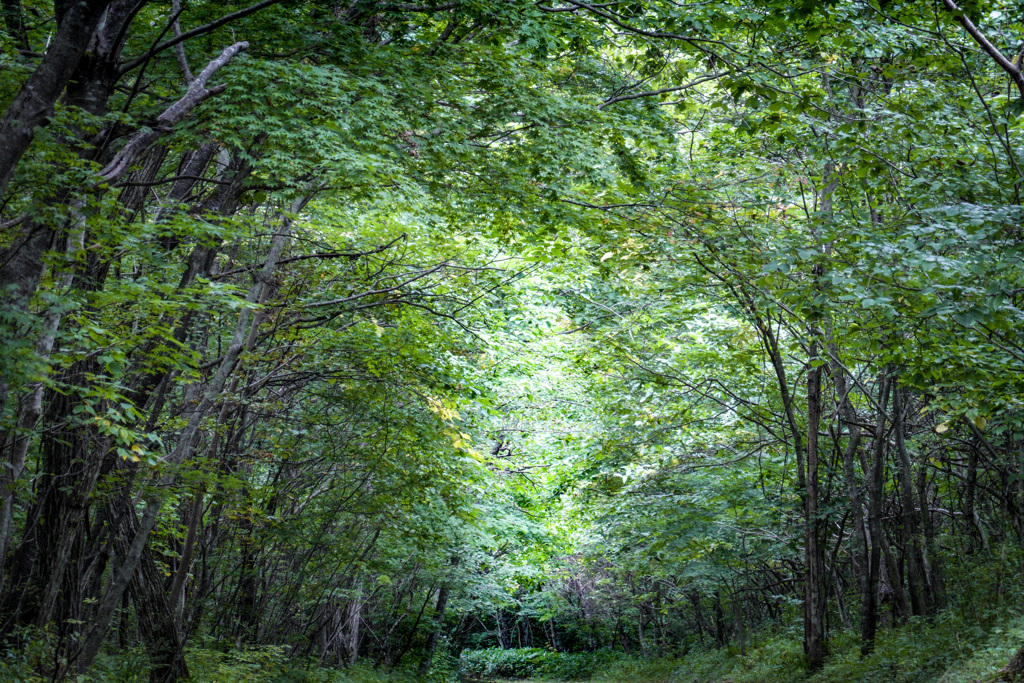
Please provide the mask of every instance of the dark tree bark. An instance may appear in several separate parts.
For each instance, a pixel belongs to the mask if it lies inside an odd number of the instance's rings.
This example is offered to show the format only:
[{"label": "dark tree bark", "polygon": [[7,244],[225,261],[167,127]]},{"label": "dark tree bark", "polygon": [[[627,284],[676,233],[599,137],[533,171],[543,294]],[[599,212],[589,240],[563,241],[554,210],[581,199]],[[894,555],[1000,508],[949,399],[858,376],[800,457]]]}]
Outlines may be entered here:
[{"label": "dark tree bark", "polygon": [[[112,446],[110,437],[99,434],[92,425],[78,425],[53,433],[44,434],[41,445],[41,461],[38,474],[40,495],[28,514],[28,526],[12,560],[9,585],[3,601],[3,633],[11,634],[20,626],[55,627],[58,638],[58,651],[66,654],[75,648],[74,624],[83,620],[83,605],[88,593],[88,577],[102,570],[106,557],[89,532],[88,516],[91,496],[100,472],[101,457]],[[46,392],[47,409],[43,419],[47,421],[65,422],[82,399],[79,394],[85,375],[96,370],[95,361],[87,360],[72,366],[60,380],[72,390]]]},{"label": "dark tree bark", "polygon": [[690,599],[693,606],[699,641],[702,646],[705,640],[705,628],[701,599],[699,593],[695,590],[690,592]]},{"label": "dark tree bark", "polygon": [[[0,119],[0,199],[4,196],[20,160],[32,141],[37,128],[46,124],[53,113],[54,106],[74,75],[100,21],[111,0],[76,0],[57,7],[60,20],[58,30],[39,65],[24,84]],[[0,288],[8,283],[4,277],[0,282]]]},{"label": "dark tree bark", "polygon": [[819,461],[818,434],[821,418],[821,383],[822,365],[816,364],[818,360],[818,339],[812,339],[810,347],[810,366],[807,372],[808,406],[807,467],[805,501],[805,572],[804,639],[809,669],[814,672],[823,666],[825,653],[825,609],[826,605],[824,556],[820,541],[819,502]]},{"label": "dark tree bark", "polygon": [[716,643],[717,647],[722,648],[727,644],[725,630],[724,611],[722,605],[721,591],[715,591],[715,605],[714,620]]},{"label": "dark tree bark", "polygon": [[964,506],[964,515],[967,521],[970,544],[968,552],[973,554],[984,542],[984,537],[977,519],[976,501],[979,459],[979,444],[972,444],[968,453],[968,463],[965,481]]},{"label": "dark tree bark", "polygon": [[[127,24],[144,4],[144,0],[76,0],[71,3],[56,3],[55,8],[60,19],[60,28],[38,68],[27,81],[0,121],[0,200],[2,200],[19,161],[33,138],[37,127],[47,121],[58,98],[66,92],[67,105],[81,108],[97,117],[106,113],[108,100],[119,78],[116,66],[125,37]],[[62,230],[73,232],[82,217],[72,211],[63,228],[28,217],[19,235],[8,248],[0,251],[0,307],[24,311],[39,285],[45,253],[57,244]],[[12,328],[6,322],[0,329],[0,343],[7,344],[32,337],[32,331]],[[54,189],[50,204],[67,205],[72,197],[68,187]],[[83,132],[78,140],[69,140],[84,158],[92,158],[94,150],[85,144]],[[5,381],[0,381],[0,414],[4,410],[10,388]],[[101,29],[96,31],[101,18],[105,18]],[[82,59],[87,48],[91,48],[87,57]]]},{"label": "dark tree bark", "polygon": [[842,463],[847,493],[850,503],[850,512],[854,542],[854,570],[856,574],[858,589],[861,599],[861,644],[860,648],[862,657],[870,654],[874,639],[874,630],[866,628],[868,622],[863,613],[864,607],[874,601],[869,596],[873,589],[870,585],[869,576],[870,561],[863,509],[863,500],[856,474],[856,457],[862,438],[862,430],[857,421],[856,412],[849,398],[850,387],[840,363],[837,344],[830,344],[830,350],[833,381],[837,393],[839,413],[849,430],[849,440],[843,452]]},{"label": "dark tree bark", "polygon": [[[278,229],[272,240],[263,266],[256,276],[243,309],[237,320],[231,342],[185,426],[178,435],[176,444],[165,460],[171,465],[178,465],[191,455],[194,440],[202,422],[220,398],[250,336],[254,334],[250,308],[263,298],[265,291],[272,286],[271,282],[282,254],[291,237],[292,219],[288,217]],[[95,658],[106,635],[112,617],[129,583],[134,576],[150,534],[157,524],[159,512],[166,498],[166,493],[157,491],[149,497],[138,524],[138,528],[124,552],[120,566],[114,570],[104,593],[98,602],[95,616],[84,639],[76,665],[81,670],[87,668]],[[290,216],[302,211],[312,194],[294,201],[290,207]],[[170,478],[159,483],[166,485],[171,483]]]},{"label": "dark tree bark", "polygon": [[[184,643],[175,622],[172,606],[168,601],[164,589],[163,575],[157,567],[149,547],[143,551],[138,570],[129,587],[129,594],[135,606],[141,635],[149,654],[152,667],[150,674],[150,683],[169,683],[188,678],[189,674],[184,652]],[[122,505],[116,513],[128,522],[122,525],[123,532],[118,535],[118,554],[123,557],[128,551],[127,543],[135,534],[137,523],[134,511]]]},{"label": "dark tree bark", "polygon": [[1007,666],[1000,670],[998,680],[1007,683],[1017,683],[1024,679],[1024,645],[1013,656]]},{"label": "dark tree bark", "polygon": [[256,560],[259,545],[251,519],[243,518],[239,520],[240,537],[239,542],[242,551],[235,599],[236,627],[235,636],[241,642],[256,643],[259,625],[258,594],[258,570]]},{"label": "dark tree bark", "polygon": [[881,521],[886,430],[886,414],[885,407],[888,403],[890,380],[888,372],[883,372],[879,379],[876,416],[872,446],[872,455],[868,473],[867,526],[870,536],[871,547],[867,572],[868,576],[861,608],[861,651],[864,656],[874,651],[878,622],[878,597],[881,571],[882,549],[884,542]]},{"label": "dark tree bark", "polygon": [[893,401],[894,429],[897,455],[899,459],[899,492],[902,511],[902,522],[907,560],[907,586],[913,615],[923,615],[931,613],[932,608],[927,589],[927,582],[924,569],[926,562],[923,552],[919,516],[915,506],[911,460],[906,448],[904,432],[907,415],[906,399],[903,391],[895,384],[892,391]]},{"label": "dark tree bark", "polygon": [[[132,166],[156,141],[184,119],[193,109],[207,99],[223,91],[224,86],[206,87],[210,78],[236,55],[248,47],[248,43],[240,42],[225,49],[219,57],[211,61],[189,86],[185,94],[157,117],[152,127],[135,133],[100,173],[103,180],[112,183],[126,174]],[[52,226],[29,220],[20,239],[0,256],[0,261],[5,265],[0,270],[0,303],[22,310],[36,290],[43,270],[43,255],[50,248],[57,232]],[[112,45],[113,52],[100,59],[92,56],[81,63],[81,69],[75,73],[75,87],[69,98],[95,116],[104,113],[119,74],[116,67],[120,46]],[[125,12],[125,0],[112,6],[112,10],[122,10],[124,21],[129,21],[132,14]],[[0,123],[0,149],[4,147],[2,123]],[[83,148],[82,152],[86,157],[94,153],[91,148]],[[61,204],[69,198],[66,189],[62,194]],[[0,151],[0,170],[2,170],[3,152]],[[4,190],[0,186],[0,197]]]},{"label": "dark tree bark", "polygon": [[[430,631],[428,635],[423,657],[418,668],[418,673],[420,677],[426,676],[430,669],[440,636],[441,631],[450,593],[450,584],[444,581],[440,588],[435,608]],[[460,560],[459,556],[453,556],[450,564],[453,569],[458,566]]]}]

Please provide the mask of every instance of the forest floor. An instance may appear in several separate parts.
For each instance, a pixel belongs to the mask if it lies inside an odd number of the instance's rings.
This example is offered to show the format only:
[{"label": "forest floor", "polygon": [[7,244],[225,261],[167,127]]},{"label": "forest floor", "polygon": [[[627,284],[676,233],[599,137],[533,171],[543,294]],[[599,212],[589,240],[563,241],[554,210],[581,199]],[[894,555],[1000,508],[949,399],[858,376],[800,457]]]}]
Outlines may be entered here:
[{"label": "forest floor", "polygon": [[[833,633],[831,652],[822,671],[810,676],[806,673],[800,639],[793,630],[780,629],[755,634],[742,653],[735,647],[704,651],[695,650],[681,657],[644,659],[625,657],[600,665],[589,680],[593,683],[988,683],[998,680],[1000,672],[1024,643],[1024,617],[1007,610],[964,612],[949,610],[930,619],[917,619],[879,633],[875,652],[867,658],[860,658],[857,634],[850,629]],[[553,683],[553,678],[519,679],[519,683]],[[486,683],[513,683],[507,679],[488,679]]]},{"label": "forest floor", "polygon": [[[835,631],[824,669],[809,677],[805,669],[801,642],[795,623],[750,634],[744,651],[734,646],[712,650],[692,650],[683,656],[642,658],[619,653],[580,670],[581,676],[574,680],[534,673],[532,678],[487,677],[468,679],[475,683],[576,683],[576,679],[599,683],[992,683],[1024,642],[1024,617],[1009,605],[983,610],[947,610],[930,619],[918,619],[880,632],[874,654],[861,659],[857,634],[852,630]],[[293,669],[277,650],[223,653],[198,648],[190,651],[190,665],[195,683],[279,683],[284,680],[314,683],[455,683],[460,680],[458,660],[451,659],[424,679],[410,671],[386,672],[363,665],[341,671],[328,669]],[[140,649],[127,655],[123,652],[102,657],[94,674],[82,680],[92,683],[137,683],[146,679],[145,653]],[[0,680],[42,681],[36,678],[4,676],[11,671],[0,664]],[[570,663],[579,653],[560,653]],[[506,658],[516,651],[500,651]]]}]

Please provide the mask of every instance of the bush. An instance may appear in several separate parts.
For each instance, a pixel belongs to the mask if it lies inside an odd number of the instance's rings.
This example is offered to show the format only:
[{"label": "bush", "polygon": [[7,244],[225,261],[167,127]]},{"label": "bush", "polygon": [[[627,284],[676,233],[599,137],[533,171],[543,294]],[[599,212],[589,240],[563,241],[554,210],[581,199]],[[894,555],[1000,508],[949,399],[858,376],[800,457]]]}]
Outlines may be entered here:
[{"label": "bush", "polygon": [[198,648],[189,648],[187,654],[192,677],[198,681],[236,681],[247,683],[260,683],[268,681],[282,673],[283,669],[283,658],[281,648],[269,647],[269,648],[234,650],[227,652]]},{"label": "bush", "polygon": [[462,674],[469,678],[544,678],[560,680],[588,680],[598,668],[610,664],[621,656],[608,649],[590,653],[564,653],[538,648],[505,649],[490,648],[463,651],[460,661]]},{"label": "bush", "polygon": [[644,659],[622,655],[607,664],[600,667],[593,676],[592,680],[598,683],[638,682],[649,683],[672,683],[677,680],[677,674],[680,665],[678,660],[667,658]]}]

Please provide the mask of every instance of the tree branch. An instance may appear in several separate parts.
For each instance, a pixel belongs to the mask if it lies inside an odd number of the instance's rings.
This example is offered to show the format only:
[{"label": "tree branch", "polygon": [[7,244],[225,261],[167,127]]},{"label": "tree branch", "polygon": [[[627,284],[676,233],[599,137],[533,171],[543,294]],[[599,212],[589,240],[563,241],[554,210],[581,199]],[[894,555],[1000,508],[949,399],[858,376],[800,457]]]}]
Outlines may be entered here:
[{"label": "tree branch", "polygon": [[[356,252],[337,252],[315,253],[298,256],[279,260],[278,266],[311,259],[322,259],[345,258],[354,259],[377,254],[385,251],[389,249],[401,240],[405,239],[408,235],[403,234],[391,241],[368,251]],[[218,274],[210,279],[221,279],[239,273],[254,270],[260,266],[253,265],[237,268]]]},{"label": "tree branch", "polygon": [[445,261],[433,267],[418,273],[403,282],[393,286],[384,288],[367,291],[345,297],[325,301],[313,302],[305,304],[304,307],[311,308],[335,305],[349,302],[370,296],[388,293],[395,291],[427,276],[442,270],[448,265]]},{"label": "tree branch", "polygon": [[703,76],[702,76],[682,85],[663,88],[658,90],[633,93],[610,98],[601,103],[598,107],[600,109],[617,102],[648,97],[657,96],[663,94],[685,90],[705,82],[717,79],[727,74],[729,71],[717,71]]},{"label": "tree branch", "polygon": [[432,6],[430,5],[419,5],[408,3],[395,3],[381,7],[379,11],[399,11],[425,13],[431,13],[451,10],[459,7],[461,2],[448,2]]},{"label": "tree branch", "polygon": [[107,181],[112,181],[124,174],[139,155],[182,120],[196,107],[211,96],[221,93],[227,87],[222,85],[211,88],[205,87],[210,78],[240,52],[248,48],[249,44],[243,40],[225,49],[219,57],[211,61],[195,78],[183,97],[169,107],[158,116],[152,127],[136,132],[126,144],[99,174]]},{"label": "tree branch", "polygon": [[157,180],[145,182],[141,181],[125,181],[114,184],[113,187],[151,187],[181,180],[190,180],[225,185],[230,185],[231,181],[225,181],[193,175],[179,175]]},{"label": "tree branch", "polygon": [[227,15],[205,25],[187,31],[153,47],[146,53],[122,66],[119,73],[123,75],[140,66],[154,55],[191,38],[214,30],[230,22],[244,17],[277,3],[282,0],[264,0],[249,7]]},{"label": "tree branch", "polygon": [[[731,51],[736,51],[721,40],[703,39],[665,31],[652,31],[636,27],[625,22],[615,13],[601,9],[607,5],[596,5],[578,0],[564,0],[575,8],[583,9],[608,20],[625,31],[645,37],[677,40],[688,43],[703,53],[708,54],[712,52],[701,44],[712,44],[719,45]],[[539,9],[546,11],[557,11],[562,8],[548,8],[537,5]]]},{"label": "tree branch", "polygon": [[1008,59],[989,41],[958,6],[953,0],[942,0],[943,4],[952,15],[955,20],[962,25],[975,41],[1011,78],[1017,87],[1022,98],[1024,98],[1024,76],[1016,65]]},{"label": "tree branch", "polygon": [[[177,59],[186,83],[190,85],[194,81],[194,76],[191,71],[188,61],[183,42],[179,42],[174,46],[175,54]],[[175,17],[173,21],[173,27],[175,38],[180,38],[182,34],[178,18],[182,11],[181,4],[181,0],[172,0],[172,7],[175,13]]]}]

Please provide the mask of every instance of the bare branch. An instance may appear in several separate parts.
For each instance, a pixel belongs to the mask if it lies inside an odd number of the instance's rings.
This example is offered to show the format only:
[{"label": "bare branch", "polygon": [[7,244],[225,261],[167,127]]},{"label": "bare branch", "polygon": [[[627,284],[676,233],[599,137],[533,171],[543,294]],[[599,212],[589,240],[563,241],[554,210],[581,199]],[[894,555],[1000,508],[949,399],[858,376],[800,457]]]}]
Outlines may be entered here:
[{"label": "bare branch", "polygon": [[202,182],[206,182],[223,185],[230,185],[230,181],[225,181],[193,175],[179,175],[157,180],[144,182],[140,181],[127,181],[116,183],[112,187],[151,187],[181,180],[190,180]]},{"label": "bare branch", "polygon": [[227,15],[207,24],[185,32],[153,47],[146,53],[122,66],[119,73],[123,75],[139,67],[154,55],[198,35],[210,32],[230,22],[244,17],[277,3],[282,0],[264,0],[251,6]]},{"label": "bare branch", "polygon": [[[174,47],[175,54],[184,77],[186,84],[190,84],[194,81],[194,77],[189,66],[183,42],[179,42]],[[176,15],[173,21],[173,28],[175,37],[180,38],[182,34],[178,17],[181,13],[181,0],[172,0],[172,7]]]},{"label": "bare branch", "polygon": [[418,273],[403,282],[393,286],[374,290],[370,290],[349,296],[325,301],[306,303],[305,307],[310,308],[334,305],[353,301],[370,296],[393,292],[422,278],[446,268],[447,263],[443,262],[436,266]]},{"label": "bare branch", "polygon": [[378,8],[382,11],[401,11],[410,12],[431,13],[445,11],[458,8],[461,2],[448,2],[432,6],[430,5],[418,5],[407,3],[395,3]]},{"label": "bare branch", "polygon": [[[731,51],[736,51],[721,40],[703,39],[665,31],[652,31],[639,28],[631,25],[622,20],[619,15],[601,8],[605,5],[596,5],[578,0],[565,0],[576,8],[584,9],[594,14],[610,21],[615,25],[627,32],[646,37],[677,40],[688,43],[704,53],[711,53],[707,48],[702,47],[702,44],[712,44],[719,45]],[[540,7],[540,9],[549,11],[556,8],[548,8]]]},{"label": "bare branch", "polygon": [[981,32],[958,6],[953,0],[942,0],[943,4],[952,15],[955,20],[962,25],[980,47],[1011,77],[1023,99],[1024,97],[1024,75],[1017,66],[1003,55]]},{"label": "bare branch", "polygon": [[683,85],[667,87],[659,90],[640,92],[617,96],[604,101],[597,107],[600,109],[617,102],[655,96],[663,94],[686,90],[702,83],[714,80],[728,74],[728,71],[717,71],[697,78]]},{"label": "bare branch", "polygon": [[138,156],[154,142],[168,132],[197,106],[210,97],[224,91],[226,86],[205,87],[210,78],[240,52],[248,48],[249,44],[243,40],[225,49],[219,57],[211,61],[194,80],[183,97],[169,107],[158,116],[152,127],[137,132],[99,174],[106,180],[112,181],[124,174]]},{"label": "bare branch", "polygon": [[[307,254],[280,260],[277,265],[282,265],[312,259],[322,259],[345,258],[354,259],[377,254],[385,251],[389,249],[401,240],[405,239],[408,236],[404,233],[391,241],[375,248],[371,250],[359,252],[331,252]],[[213,279],[219,279],[242,272],[253,270],[259,267],[254,265],[237,268],[216,275]]]}]

